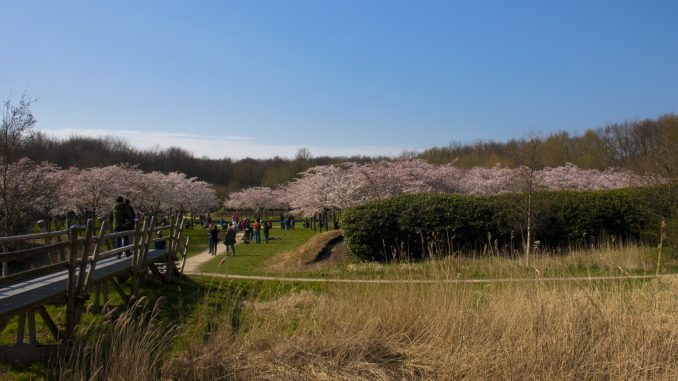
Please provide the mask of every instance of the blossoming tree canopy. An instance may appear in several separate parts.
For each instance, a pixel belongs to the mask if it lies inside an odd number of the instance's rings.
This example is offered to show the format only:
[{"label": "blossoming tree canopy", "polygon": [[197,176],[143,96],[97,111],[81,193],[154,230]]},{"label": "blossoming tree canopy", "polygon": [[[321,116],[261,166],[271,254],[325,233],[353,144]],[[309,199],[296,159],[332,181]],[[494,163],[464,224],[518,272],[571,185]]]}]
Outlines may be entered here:
[{"label": "blossoming tree canopy", "polygon": [[[296,179],[276,189],[264,188],[248,188],[231,194],[225,204],[228,209],[273,209],[288,205],[296,213],[308,216],[322,212],[340,210],[361,203],[406,194],[428,192],[453,193],[471,195],[486,195],[509,192],[519,192],[524,189],[521,178],[522,168],[490,167],[476,167],[466,170],[450,165],[433,165],[419,159],[403,160],[361,163],[348,163],[313,167],[299,174]],[[534,172],[535,189],[546,190],[580,190],[613,189],[644,185],[652,182],[647,178],[636,175],[629,171],[610,169],[604,171],[583,169],[571,164],[560,167],[546,168]]]},{"label": "blossoming tree canopy", "polygon": [[120,165],[82,169],[72,168],[65,170],[48,163],[37,163],[25,158],[10,165],[7,185],[12,207],[17,208],[16,215],[31,213],[41,216],[63,216],[70,212],[80,215],[92,215],[102,217],[108,215],[114,203],[114,198],[118,195],[128,198],[137,211],[151,213],[166,213],[179,212],[196,214],[211,211],[219,207],[219,201],[215,190],[208,184],[180,173],[165,174],[158,172],[145,173],[134,166]]}]

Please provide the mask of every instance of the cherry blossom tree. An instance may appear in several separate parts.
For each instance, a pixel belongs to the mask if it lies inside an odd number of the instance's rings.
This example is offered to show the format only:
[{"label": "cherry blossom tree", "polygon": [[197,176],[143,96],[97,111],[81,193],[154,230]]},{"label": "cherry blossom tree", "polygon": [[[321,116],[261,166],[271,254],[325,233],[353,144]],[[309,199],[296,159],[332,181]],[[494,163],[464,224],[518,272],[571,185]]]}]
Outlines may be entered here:
[{"label": "cherry blossom tree", "polygon": [[60,202],[57,191],[60,171],[56,166],[46,163],[39,164],[24,158],[7,166],[5,181],[0,182],[0,191],[5,196],[0,199],[0,205],[3,211],[5,233],[9,235],[20,233],[27,229],[30,223],[29,217],[35,214],[49,214]]},{"label": "cherry blossom tree", "polygon": [[236,210],[246,210],[258,212],[266,210],[285,209],[287,205],[279,193],[272,189],[267,187],[250,187],[237,192],[231,193],[228,198],[224,203],[224,205],[227,209]]},{"label": "cherry blossom tree", "polygon": [[401,159],[362,164],[348,162],[338,165],[317,166],[300,173],[294,180],[274,190],[259,187],[246,189],[231,194],[225,204],[227,208],[254,210],[273,201],[286,202],[294,213],[309,216],[330,211],[339,211],[351,206],[366,202],[409,193],[435,192],[474,195],[489,195],[501,193],[525,191],[525,174],[529,175],[529,190],[584,190],[621,188],[649,184],[652,180],[626,171],[611,169],[603,171],[582,169],[572,164],[556,168],[532,169],[526,172],[525,167],[509,168],[498,165],[490,168],[479,167],[463,170],[452,165],[435,166],[421,160]]}]

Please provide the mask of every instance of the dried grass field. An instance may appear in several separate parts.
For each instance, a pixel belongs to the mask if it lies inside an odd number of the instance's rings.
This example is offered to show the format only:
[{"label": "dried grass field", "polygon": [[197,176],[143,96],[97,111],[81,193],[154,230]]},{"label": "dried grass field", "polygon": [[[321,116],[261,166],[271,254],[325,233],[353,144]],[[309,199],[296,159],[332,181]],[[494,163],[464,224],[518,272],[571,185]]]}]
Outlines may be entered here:
[{"label": "dried grass field", "polygon": [[[678,380],[678,278],[670,276],[648,280],[622,280],[559,282],[554,281],[472,284],[431,283],[427,284],[285,284],[273,282],[202,279],[207,291],[189,316],[173,322],[152,317],[163,307],[162,302],[136,308],[112,318],[117,323],[104,330],[99,325],[84,329],[82,344],[52,366],[54,376],[66,380],[413,380],[480,379],[587,380]],[[461,266],[429,265],[424,273],[435,279],[456,277]],[[476,264],[486,273],[507,275],[507,265],[487,259]],[[570,276],[571,258],[562,257],[561,274]],[[559,275],[558,258],[549,259],[549,274]],[[402,279],[422,274],[401,265]]]}]

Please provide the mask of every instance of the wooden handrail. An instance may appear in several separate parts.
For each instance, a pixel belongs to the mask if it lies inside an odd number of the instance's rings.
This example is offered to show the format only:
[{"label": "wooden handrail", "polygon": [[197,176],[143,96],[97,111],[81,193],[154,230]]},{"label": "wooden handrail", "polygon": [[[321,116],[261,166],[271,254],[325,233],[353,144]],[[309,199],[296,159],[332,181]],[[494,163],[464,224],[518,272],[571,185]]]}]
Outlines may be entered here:
[{"label": "wooden handrail", "polygon": [[68,263],[65,261],[53,264],[31,269],[9,275],[5,277],[0,277],[0,287],[3,287],[17,283],[33,278],[35,278],[51,274],[60,272],[67,269]]},{"label": "wooden handrail", "polygon": [[19,258],[32,256],[40,254],[62,248],[69,246],[70,242],[68,241],[62,241],[64,242],[59,242],[34,248],[23,249],[4,253],[0,253],[0,260],[13,260]]},{"label": "wooden handrail", "polygon": [[37,239],[62,235],[68,234],[69,230],[62,230],[58,231],[46,232],[21,235],[14,236],[0,237],[0,243],[20,242],[23,241]]}]

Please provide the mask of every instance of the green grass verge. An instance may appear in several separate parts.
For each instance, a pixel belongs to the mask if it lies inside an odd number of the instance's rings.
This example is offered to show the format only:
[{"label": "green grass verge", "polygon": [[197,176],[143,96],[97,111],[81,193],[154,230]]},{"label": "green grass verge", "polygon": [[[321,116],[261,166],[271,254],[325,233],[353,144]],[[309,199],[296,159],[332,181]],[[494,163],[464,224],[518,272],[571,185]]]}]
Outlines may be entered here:
[{"label": "green grass verge", "polygon": [[248,244],[238,243],[236,246],[236,256],[226,256],[220,255],[205,263],[199,269],[204,272],[238,274],[245,275],[262,274],[261,268],[266,260],[276,254],[291,250],[300,246],[318,232],[312,230],[299,228],[292,230],[281,230],[275,227],[270,231],[270,242],[258,244],[251,242]]}]

